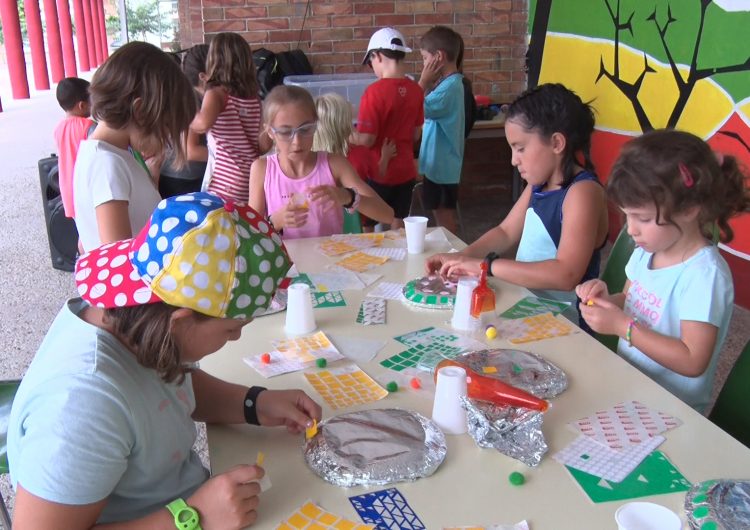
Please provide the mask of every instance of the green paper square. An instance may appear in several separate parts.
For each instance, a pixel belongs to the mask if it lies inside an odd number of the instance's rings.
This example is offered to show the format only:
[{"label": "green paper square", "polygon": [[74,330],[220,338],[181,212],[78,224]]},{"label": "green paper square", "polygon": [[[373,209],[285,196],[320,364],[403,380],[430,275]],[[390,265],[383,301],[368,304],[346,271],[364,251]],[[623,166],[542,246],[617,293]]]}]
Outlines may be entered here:
[{"label": "green paper square", "polygon": [[291,284],[303,283],[309,286],[313,291],[315,288],[315,286],[309,277],[306,273],[301,273],[295,277],[291,279]]},{"label": "green paper square", "polygon": [[596,476],[565,466],[574,479],[594,503],[627,500],[647,496],[665,494],[690,490],[691,484],[667,458],[661,451],[654,451],[644,459],[635,470],[619,483],[610,482]]},{"label": "green paper square", "polygon": [[571,305],[565,302],[531,296],[527,296],[512,306],[500,315],[500,317],[510,319],[517,319],[551,312],[556,315],[566,310]]}]

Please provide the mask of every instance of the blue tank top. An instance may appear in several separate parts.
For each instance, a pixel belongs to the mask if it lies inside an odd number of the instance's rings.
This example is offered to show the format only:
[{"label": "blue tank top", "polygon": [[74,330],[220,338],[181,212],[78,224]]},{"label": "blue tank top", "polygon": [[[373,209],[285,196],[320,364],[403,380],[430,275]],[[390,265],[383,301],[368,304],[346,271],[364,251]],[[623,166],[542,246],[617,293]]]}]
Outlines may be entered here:
[{"label": "blue tank top", "polygon": [[[531,262],[555,259],[560,241],[563,217],[563,204],[567,193],[573,184],[583,181],[592,181],[599,182],[598,178],[594,173],[584,170],[577,174],[568,186],[556,190],[542,191],[543,186],[533,186],[530,204],[527,210],[523,230],[516,257],[516,261]],[[571,302],[573,311],[565,313],[573,320],[577,321],[578,314],[575,293],[567,291],[543,290],[534,290],[538,296],[558,299]],[[599,276],[601,246],[594,249],[586,270],[579,283]]]}]

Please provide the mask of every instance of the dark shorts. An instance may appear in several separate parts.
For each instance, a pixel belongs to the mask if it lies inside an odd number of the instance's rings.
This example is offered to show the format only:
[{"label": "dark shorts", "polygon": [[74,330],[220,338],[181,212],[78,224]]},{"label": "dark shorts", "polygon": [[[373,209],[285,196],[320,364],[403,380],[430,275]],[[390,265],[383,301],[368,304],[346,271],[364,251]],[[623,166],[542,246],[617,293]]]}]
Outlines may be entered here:
[{"label": "dark shorts", "polygon": [[[412,191],[416,182],[415,180],[393,186],[378,183],[368,179],[368,185],[390,206],[394,209],[396,218],[402,219],[408,216],[411,205]],[[370,226],[377,224],[373,221],[368,219],[365,223]]]},{"label": "dark shorts", "polygon": [[449,209],[456,209],[458,194],[458,184],[439,184],[431,181],[424,177],[422,191],[423,207],[428,210],[434,210],[442,208]]},{"label": "dark shorts", "polygon": [[202,179],[191,180],[171,177],[164,175],[160,175],[158,186],[161,197],[164,198],[200,191],[202,183]]}]

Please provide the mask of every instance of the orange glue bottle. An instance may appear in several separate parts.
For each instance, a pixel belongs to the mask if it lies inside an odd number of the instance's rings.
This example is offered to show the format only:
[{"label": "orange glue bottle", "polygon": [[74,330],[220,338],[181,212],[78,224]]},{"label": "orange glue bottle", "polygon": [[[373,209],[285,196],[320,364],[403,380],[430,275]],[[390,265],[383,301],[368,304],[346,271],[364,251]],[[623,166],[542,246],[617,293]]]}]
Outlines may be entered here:
[{"label": "orange glue bottle", "polygon": [[471,316],[482,321],[484,316],[487,319],[494,317],[495,303],[495,293],[487,284],[487,264],[484,260],[480,266],[481,270],[479,284],[473,289],[470,312]]},{"label": "orange glue bottle", "polygon": [[435,379],[439,369],[445,366],[457,366],[465,369],[467,374],[467,396],[473,399],[491,402],[495,404],[526,408],[545,412],[549,406],[548,402],[525,391],[503,382],[496,378],[479,374],[464,364],[452,359],[444,359],[435,367]]}]

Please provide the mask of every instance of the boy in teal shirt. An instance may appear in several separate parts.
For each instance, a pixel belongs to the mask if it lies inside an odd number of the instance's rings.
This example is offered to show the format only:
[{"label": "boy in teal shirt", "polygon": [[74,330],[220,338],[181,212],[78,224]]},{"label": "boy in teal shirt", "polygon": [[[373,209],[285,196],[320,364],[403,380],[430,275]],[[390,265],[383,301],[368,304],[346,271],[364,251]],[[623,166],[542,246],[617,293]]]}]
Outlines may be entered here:
[{"label": "boy in teal shirt", "polygon": [[425,121],[423,128],[419,160],[419,171],[425,178],[423,184],[423,201],[425,208],[432,210],[438,224],[455,233],[457,226],[456,206],[464,152],[465,119],[463,77],[459,70],[464,48],[462,37],[450,28],[436,25],[423,35],[420,44],[424,64],[419,83],[425,93],[424,108]]}]

